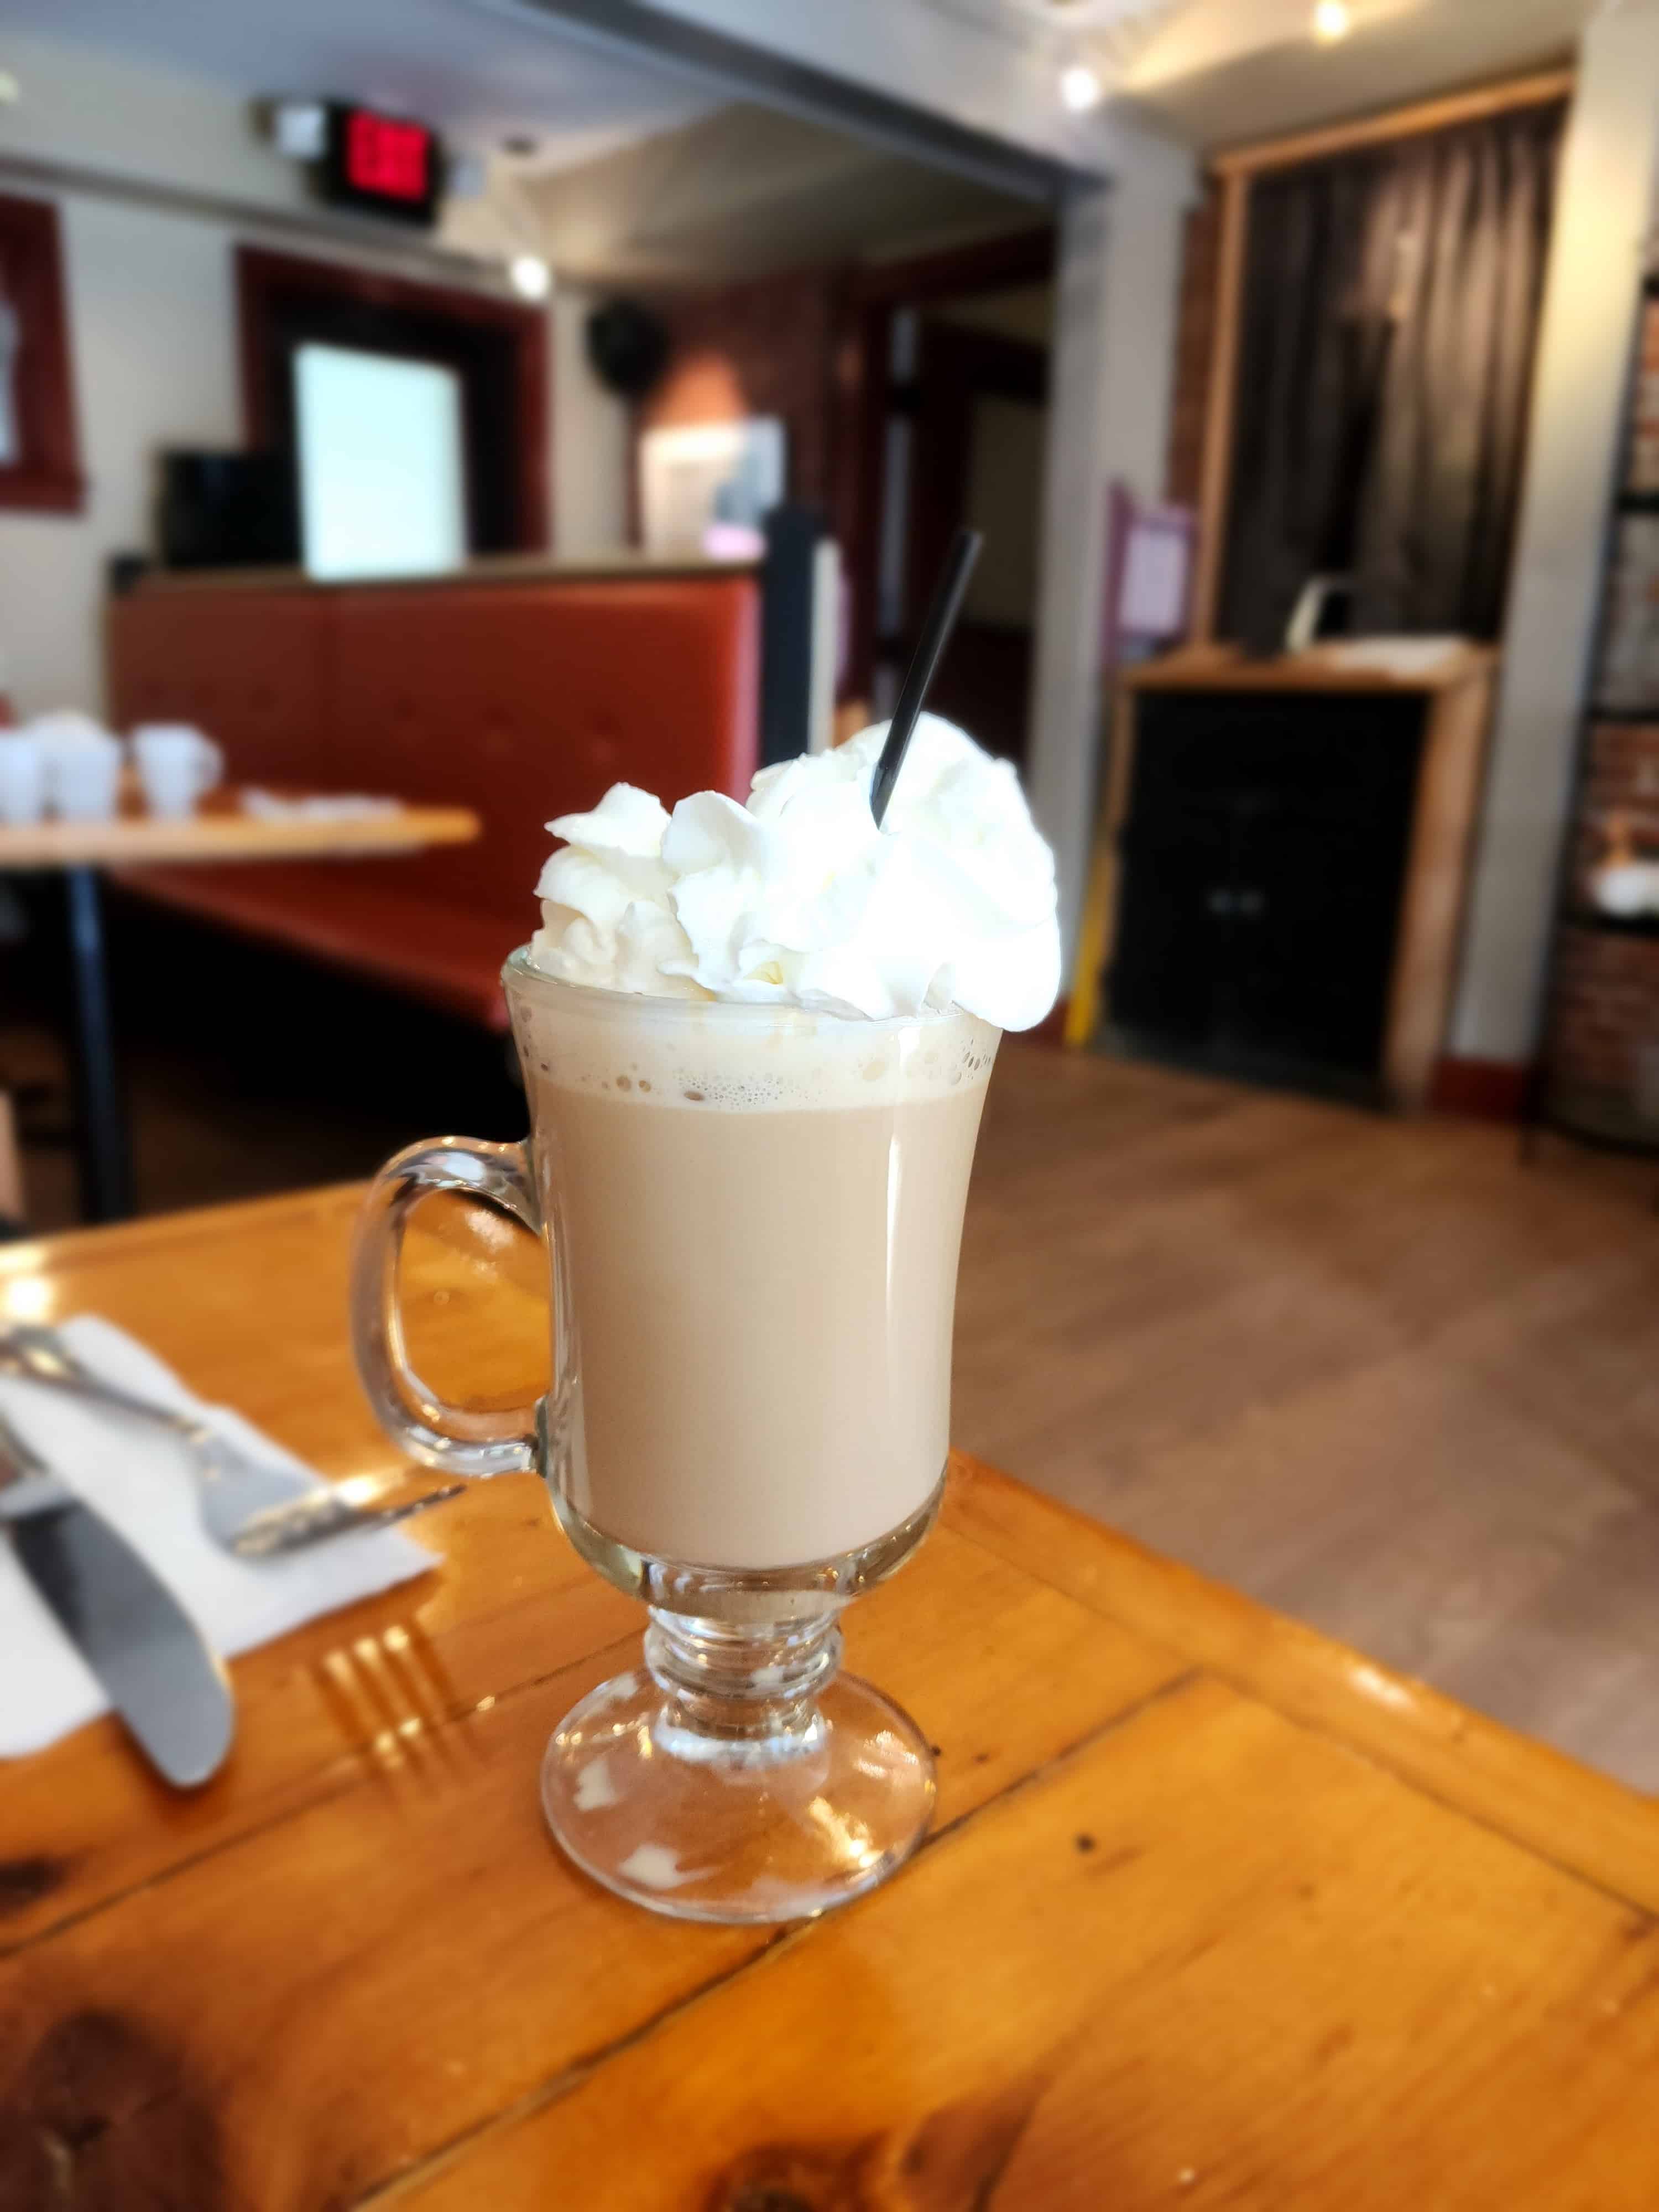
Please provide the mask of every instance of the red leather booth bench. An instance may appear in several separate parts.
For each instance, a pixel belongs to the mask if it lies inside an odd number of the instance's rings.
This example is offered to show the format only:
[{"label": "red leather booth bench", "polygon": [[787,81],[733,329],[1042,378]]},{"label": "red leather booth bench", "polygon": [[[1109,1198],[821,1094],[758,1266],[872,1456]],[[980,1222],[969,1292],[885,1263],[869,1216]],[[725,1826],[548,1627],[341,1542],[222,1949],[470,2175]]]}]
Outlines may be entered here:
[{"label": "red leather booth bench", "polygon": [[321,586],[296,576],[149,576],[109,603],[106,636],[111,714],[118,728],[163,719],[193,721],[223,745],[231,781],[313,791],[368,793],[472,807],[484,824],[478,842],[408,858],[123,871],[123,885],[183,914],[356,971],[499,1031],[507,1025],[497,971],[534,924],[533,886],[551,844],[544,825],[555,815],[590,806],[612,781],[623,779],[673,799],[706,787],[744,797],[757,762],[762,589],[755,571],[712,565],[697,569],[485,568],[441,580]]}]

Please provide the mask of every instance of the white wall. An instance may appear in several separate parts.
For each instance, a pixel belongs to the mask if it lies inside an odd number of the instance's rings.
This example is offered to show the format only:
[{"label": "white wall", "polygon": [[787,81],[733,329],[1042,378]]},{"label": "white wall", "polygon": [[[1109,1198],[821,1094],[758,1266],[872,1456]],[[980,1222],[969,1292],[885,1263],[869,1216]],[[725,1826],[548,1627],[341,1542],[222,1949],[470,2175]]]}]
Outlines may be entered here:
[{"label": "white wall", "polygon": [[6,30],[0,60],[21,87],[21,99],[0,109],[0,150],[56,161],[71,161],[111,174],[149,179],[286,210],[306,205],[300,172],[254,133],[247,101],[223,88],[132,63],[91,47],[18,36]]},{"label": "white wall", "polygon": [[[103,703],[100,628],[107,557],[118,550],[153,551],[156,456],[165,446],[238,447],[244,436],[237,367],[234,255],[239,240],[261,241],[257,214],[242,225],[79,192],[46,193],[0,174],[0,189],[55,200],[63,228],[70,337],[87,503],[76,515],[0,509],[0,648],[21,712],[67,704],[98,712]],[[245,101],[223,90],[128,65],[88,50],[7,39],[2,59],[24,82],[23,101],[0,112],[0,149],[179,185],[276,210],[307,206],[296,171],[255,138]],[[587,295],[566,294],[553,307],[550,448],[556,550],[580,556],[623,541],[627,459],[626,410],[601,389],[587,367],[580,342]],[[450,231],[480,250],[522,243],[476,203],[459,210]],[[320,235],[314,242],[284,234],[263,241],[316,258],[373,259]]]},{"label": "white wall", "polygon": [[555,544],[560,557],[576,558],[622,547],[627,541],[627,491],[630,455],[629,406],[600,386],[587,362],[583,330],[598,295],[580,288],[560,285],[552,310],[553,490]]},{"label": "white wall", "polygon": [[1601,552],[1659,162],[1659,0],[1626,0],[1623,8],[1595,19],[1583,35],[1575,101],[1564,153],[1540,340],[1531,431],[1509,604],[1504,667],[1452,1050],[1467,1057],[1522,1063],[1534,1051],[1559,850],[1595,630]]},{"label": "white wall", "polygon": [[[103,704],[100,628],[107,556],[118,551],[154,552],[156,457],[166,446],[238,447],[244,439],[236,348],[234,251],[243,238],[259,242],[258,230],[89,196],[53,195],[62,222],[70,345],[86,502],[78,514],[37,514],[0,507],[0,646],[20,712],[70,703],[96,713]],[[619,541],[625,458],[611,418],[616,405],[596,386],[568,338],[568,316],[554,315],[550,465],[572,471],[568,485],[555,478],[556,542],[580,552]],[[306,240],[276,240],[286,252],[313,252]],[[326,241],[318,242],[316,258],[340,258]]]},{"label": "white wall", "polygon": [[77,516],[0,510],[0,640],[20,712],[69,703],[95,711],[101,703],[100,629],[106,555],[152,545],[153,456],[164,443],[228,447],[240,442],[230,234],[222,228],[87,200],[62,206],[70,322],[86,507]]},{"label": "white wall", "polygon": [[1185,194],[1162,178],[1077,192],[1062,218],[1046,483],[1030,772],[1033,812],[1056,851],[1063,933],[1069,962],[1086,884],[1103,732],[1099,659],[1109,483],[1120,477],[1145,499],[1162,497],[1172,381]]}]

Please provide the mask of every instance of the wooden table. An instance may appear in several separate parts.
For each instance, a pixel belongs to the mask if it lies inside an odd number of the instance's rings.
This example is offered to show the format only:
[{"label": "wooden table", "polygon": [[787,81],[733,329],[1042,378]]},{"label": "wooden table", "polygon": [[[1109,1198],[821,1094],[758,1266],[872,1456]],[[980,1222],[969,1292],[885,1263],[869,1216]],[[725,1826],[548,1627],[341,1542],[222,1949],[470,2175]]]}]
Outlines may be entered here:
[{"label": "wooden table", "polygon": [[433,845],[471,842],[479,835],[479,819],[467,808],[407,807],[345,819],[270,818],[242,811],[240,793],[232,787],[210,793],[193,817],[178,820],[157,819],[143,812],[130,772],[119,815],[102,823],[46,822],[32,827],[0,827],[0,872],[60,871],[64,875],[73,995],[70,1040],[84,1210],[93,1221],[122,1218],[132,1208],[131,1144],[121,1102],[112,1028],[99,869],[106,866],[411,854]]},{"label": "wooden table", "polygon": [[[549,1843],[535,1795],[539,1750],[564,1708],[636,1648],[638,1611],[575,1562],[533,1478],[503,1477],[415,1526],[448,1555],[441,1571],[236,1662],[241,1732],[228,1770],[198,1797],[167,1794],[104,1723],[0,1773],[0,2196],[7,2212],[415,2207],[425,2212],[684,2208],[684,2212],[1118,2212],[1191,2204],[1273,2212],[1651,2209],[1659,2200],[1659,1812],[1653,1804],[1079,1518],[985,1467],[958,1463],[941,1525],[911,1568],[850,1613],[850,1657],[915,1712],[939,1747],[942,1796],[934,1837],[890,1886],[815,1925],[729,1931],[654,1920],[585,1882]],[[331,1474],[374,1486],[398,1475],[353,1385],[341,1322],[354,1192],[333,1191],[136,1224],[0,1251],[0,1310],[52,1316],[90,1307],[140,1330],[202,1390],[232,1401]],[[409,1243],[412,1350],[434,1384],[510,1394],[540,1355],[537,1254],[516,1231],[441,1203]]]}]

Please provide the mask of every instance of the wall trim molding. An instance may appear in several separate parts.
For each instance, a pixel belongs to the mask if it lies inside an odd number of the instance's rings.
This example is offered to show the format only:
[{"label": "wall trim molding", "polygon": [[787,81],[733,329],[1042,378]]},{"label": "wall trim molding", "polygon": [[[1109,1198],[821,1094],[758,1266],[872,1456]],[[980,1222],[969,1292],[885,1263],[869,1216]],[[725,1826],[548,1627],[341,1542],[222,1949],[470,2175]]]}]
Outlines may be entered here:
[{"label": "wall trim molding", "polygon": [[81,459],[61,226],[56,203],[9,195],[0,198],[0,290],[8,293],[18,309],[17,326],[24,335],[13,367],[15,421],[21,450],[13,460],[0,465],[0,513],[12,510],[79,514],[84,508],[86,485]]},{"label": "wall trim molding", "polygon": [[1442,1056],[1436,1066],[1429,1102],[1431,1110],[1447,1115],[1515,1124],[1522,1121],[1535,1073],[1533,1065],[1449,1054]]}]

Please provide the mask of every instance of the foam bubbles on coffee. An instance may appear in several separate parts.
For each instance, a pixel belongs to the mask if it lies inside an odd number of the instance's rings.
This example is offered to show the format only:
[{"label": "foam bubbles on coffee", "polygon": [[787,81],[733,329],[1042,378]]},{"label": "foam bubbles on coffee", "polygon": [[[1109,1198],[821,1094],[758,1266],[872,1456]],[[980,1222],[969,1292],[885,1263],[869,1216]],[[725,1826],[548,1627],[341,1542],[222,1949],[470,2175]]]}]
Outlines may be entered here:
[{"label": "foam bubbles on coffee", "polygon": [[618,1050],[617,1025],[598,1016],[585,1020],[582,994],[550,994],[544,1009],[526,994],[517,1012],[520,1043],[528,1073],[555,1076],[562,1087],[643,1107],[744,1114],[868,1108],[902,1099],[945,1098],[988,1082],[996,1050],[997,1030],[976,1018],[946,1019],[933,1012],[884,1023],[857,1022],[790,1006],[708,1003],[708,1019],[689,1036],[684,1021],[672,1017],[653,1026],[646,1006],[628,1029],[625,1054]]}]

